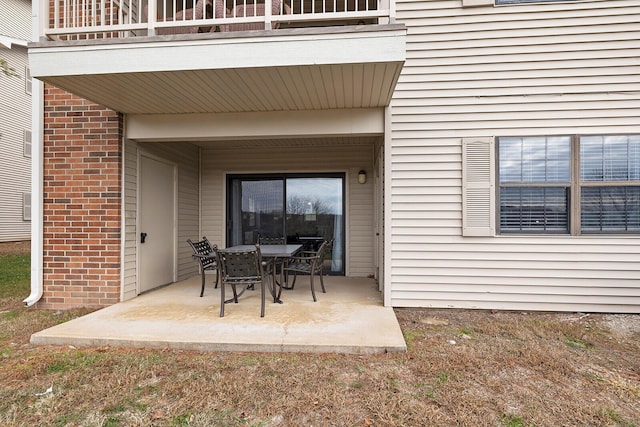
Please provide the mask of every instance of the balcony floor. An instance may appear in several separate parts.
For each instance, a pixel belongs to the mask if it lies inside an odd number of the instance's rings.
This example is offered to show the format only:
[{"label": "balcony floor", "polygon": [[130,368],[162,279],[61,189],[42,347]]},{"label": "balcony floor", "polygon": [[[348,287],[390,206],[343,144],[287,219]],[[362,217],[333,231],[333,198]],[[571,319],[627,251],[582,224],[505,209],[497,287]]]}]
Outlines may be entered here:
[{"label": "balcony floor", "polygon": [[299,277],[294,290],[283,290],[283,305],[267,301],[265,318],[260,318],[260,291],[247,291],[240,299],[238,304],[226,304],[224,318],[219,318],[219,290],[213,288],[210,277],[204,297],[199,297],[201,277],[197,276],[144,294],[132,300],[117,304],[31,335],[31,343],[40,345],[109,346],[182,349],[204,351],[314,352],[365,354],[406,351],[406,345],[393,309],[382,305],[381,295],[372,279],[328,276],[325,281],[327,293],[316,290],[318,301],[314,303],[311,296],[308,277]]}]

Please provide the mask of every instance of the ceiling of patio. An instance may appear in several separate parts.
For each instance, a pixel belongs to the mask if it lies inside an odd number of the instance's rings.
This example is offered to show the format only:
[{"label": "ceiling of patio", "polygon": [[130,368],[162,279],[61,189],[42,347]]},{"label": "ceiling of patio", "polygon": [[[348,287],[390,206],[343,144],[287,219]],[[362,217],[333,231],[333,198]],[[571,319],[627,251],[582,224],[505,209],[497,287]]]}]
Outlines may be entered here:
[{"label": "ceiling of patio", "polygon": [[127,40],[118,43],[108,40],[90,40],[80,44],[68,42],[41,42],[30,46],[31,73],[34,77],[117,111],[132,114],[164,114],[290,111],[385,107],[389,103],[406,57],[404,25],[376,25],[365,29],[297,29],[282,30],[240,35],[225,33],[146,37],[142,40]]}]

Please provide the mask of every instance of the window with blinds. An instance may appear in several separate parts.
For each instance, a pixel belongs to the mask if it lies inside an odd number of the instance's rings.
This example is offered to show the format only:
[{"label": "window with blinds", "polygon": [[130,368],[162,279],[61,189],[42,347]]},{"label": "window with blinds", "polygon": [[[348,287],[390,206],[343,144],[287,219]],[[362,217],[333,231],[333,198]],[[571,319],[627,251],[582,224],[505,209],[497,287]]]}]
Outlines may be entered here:
[{"label": "window with blinds", "polygon": [[577,234],[602,233],[640,233],[640,135],[613,135],[609,136],[586,136],[506,137],[498,138],[499,226],[500,233],[554,233]]},{"label": "window with blinds", "polygon": [[577,1],[584,1],[582,0],[495,0],[495,4],[498,5],[510,5],[517,4],[538,3],[557,3]]},{"label": "window with blinds", "polygon": [[640,232],[640,135],[623,135],[621,136],[585,136],[580,138],[580,215],[582,233],[599,232]]}]

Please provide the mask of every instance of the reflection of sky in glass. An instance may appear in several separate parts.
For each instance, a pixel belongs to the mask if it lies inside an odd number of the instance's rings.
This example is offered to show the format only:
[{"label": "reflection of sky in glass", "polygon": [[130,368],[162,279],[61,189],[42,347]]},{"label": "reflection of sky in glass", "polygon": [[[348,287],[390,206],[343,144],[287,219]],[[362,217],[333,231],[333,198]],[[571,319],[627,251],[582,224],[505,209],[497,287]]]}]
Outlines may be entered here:
[{"label": "reflection of sky in glass", "polygon": [[287,186],[287,197],[288,201],[292,199],[298,198],[312,203],[320,200],[329,211],[326,213],[337,214],[342,214],[342,180],[339,178],[292,178],[286,180]]},{"label": "reflection of sky in glass", "polygon": [[582,181],[617,181],[636,180],[640,179],[640,135],[629,136],[621,135],[619,136],[591,136],[581,137],[580,142],[581,165],[580,170]]},{"label": "reflection of sky in glass", "polygon": [[521,137],[499,138],[500,182],[565,182],[570,181],[571,137],[563,136],[559,137]]}]

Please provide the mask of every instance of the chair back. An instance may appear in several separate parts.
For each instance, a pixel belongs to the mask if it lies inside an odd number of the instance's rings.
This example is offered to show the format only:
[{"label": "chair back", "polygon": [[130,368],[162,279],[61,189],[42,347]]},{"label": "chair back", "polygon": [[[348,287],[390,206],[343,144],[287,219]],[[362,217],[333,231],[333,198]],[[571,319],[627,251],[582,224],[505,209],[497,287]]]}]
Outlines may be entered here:
[{"label": "chair back", "polygon": [[[257,3],[255,4],[240,4],[234,7],[227,16],[234,17],[244,17],[265,16],[265,7],[264,3]],[[220,32],[259,30],[264,30],[265,26],[263,22],[253,22],[251,23],[241,23],[222,25],[220,27]],[[281,0],[272,0],[272,15],[279,15],[281,12]],[[290,14],[290,9],[285,3],[284,14]],[[280,22],[276,22],[272,24],[274,29],[278,29],[280,26]]]},{"label": "chair back", "polygon": [[260,235],[259,238],[259,244],[262,245],[275,245],[286,244],[286,241],[285,237],[279,236],[268,236]]},{"label": "chair back", "polygon": [[317,262],[319,266],[321,266],[325,253],[329,248],[330,243],[327,241],[323,241],[316,254]]},{"label": "chair back", "polygon": [[244,251],[221,249],[217,249],[217,258],[223,283],[244,283],[257,282],[261,281],[263,276],[261,252],[258,245],[253,249]]},{"label": "chair back", "polygon": [[216,264],[216,257],[215,253],[217,246],[210,243],[204,235],[201,241],[194,242],[190,239],[187,240],[188,244],[190,245],[194,252],[194,254],[199,255],[197,258],[199,261],[203,269],[207,269],[206,268]]}]

